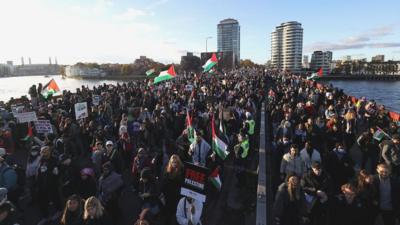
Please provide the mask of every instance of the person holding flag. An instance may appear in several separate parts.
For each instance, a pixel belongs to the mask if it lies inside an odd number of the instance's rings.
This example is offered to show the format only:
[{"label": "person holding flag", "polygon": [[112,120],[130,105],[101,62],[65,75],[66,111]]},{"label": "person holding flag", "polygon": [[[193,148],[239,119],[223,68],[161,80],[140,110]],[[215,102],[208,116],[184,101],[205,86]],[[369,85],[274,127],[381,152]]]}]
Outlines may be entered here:
[{"label": "person holding flag", "polygon": [[42,88],[41,95],[46,99],[47,99],[53,95],[58,92],[60,92],[60,90],[57,84],[54,79],[52,79]]},{"label": "person holding flag", "polygon": [[400,175],[400,135],[396,134],[394,134],[391,139],[382,143],[382,158],[385,163],[391,167],[392,173],[395,177]]},{"label": "person holding flag", "polygon": [[[207,61],[202,67],[203,67],[203,73],[207,73],[207,72],[211,71],[211,70],[218,62],[218,60],[215,53],[213,53],[211,58],[208,60]],[[215,71],[214,69],[213,71]]]}]

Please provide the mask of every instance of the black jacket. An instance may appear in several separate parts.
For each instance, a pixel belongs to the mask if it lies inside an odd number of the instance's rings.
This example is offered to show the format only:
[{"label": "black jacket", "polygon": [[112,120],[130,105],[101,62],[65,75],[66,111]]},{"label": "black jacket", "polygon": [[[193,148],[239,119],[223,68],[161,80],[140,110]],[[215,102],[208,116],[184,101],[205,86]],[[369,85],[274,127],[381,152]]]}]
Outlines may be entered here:
[{"label": "black jacket", "polygon": [[[395,211],[399,211],[400,209],[400,196],[399,189],[400,191],[400,186],[399,182],[395,179],[391,177],[390,180],[391,186],[391,190],[392,206]],[[378,205],[380,204],[380,180],[378,175],[375,175],[373,178],[373,185],[376,191],[375,193],[376,193],[374,198]]]},{"label": "black jacket", "polygon": [[298,225],[302,219],[307,213],[306,201],[305,199],[304,192],[300,189],[300,199],[292,202],[290,200],[287,184],[284,183],[280,185],[276,194],[275,201],[273,207],[273,217],[275,221],[279,220],[281,225]]}]

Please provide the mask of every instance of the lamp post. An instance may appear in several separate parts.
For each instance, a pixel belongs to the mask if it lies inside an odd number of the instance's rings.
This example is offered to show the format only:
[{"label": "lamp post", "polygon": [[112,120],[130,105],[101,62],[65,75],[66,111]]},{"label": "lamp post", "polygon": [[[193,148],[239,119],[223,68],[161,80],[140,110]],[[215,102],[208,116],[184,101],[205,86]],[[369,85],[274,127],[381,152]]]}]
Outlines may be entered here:
[{"label": "lamp post", "polygon": [[208,52],[207,45],[208,39],[209,39],[213,38],[210,36],[208,37],[206,37],[206,54]]}]

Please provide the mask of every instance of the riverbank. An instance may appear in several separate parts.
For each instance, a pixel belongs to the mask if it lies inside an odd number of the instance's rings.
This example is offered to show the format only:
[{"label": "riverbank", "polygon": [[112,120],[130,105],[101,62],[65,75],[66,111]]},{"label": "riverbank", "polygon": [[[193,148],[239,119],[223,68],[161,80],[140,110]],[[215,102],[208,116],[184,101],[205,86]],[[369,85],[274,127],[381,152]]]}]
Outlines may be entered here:
[{"label": "riverbank", "polygon": [[69,79],[88,80],[126,80],[143,80],[147,78],[149,78],[145,75],[121,75],[117,76],[80,76],[76,76],[64,77]]},{"label": "riverbank", "polygon": [[318,78],[321,80],[327,81],[336,80],[358,80],[377,81],[400,81],[400,75],[328,75]]}]

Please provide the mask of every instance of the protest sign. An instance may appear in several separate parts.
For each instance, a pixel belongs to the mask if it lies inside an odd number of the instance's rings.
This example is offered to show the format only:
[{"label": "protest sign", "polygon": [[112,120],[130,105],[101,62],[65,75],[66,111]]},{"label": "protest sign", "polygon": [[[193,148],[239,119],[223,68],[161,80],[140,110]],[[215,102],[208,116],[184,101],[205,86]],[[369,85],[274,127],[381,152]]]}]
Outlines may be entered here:
[{"label": "protest sign", "polygon": [[35,126],[35,129],[37,133],[53,133],[52,126],[49,120],[38,120],[34,122]]},{"label": "protest sign", "polygon": [[75,112],[76,120],[78,120],[88,117],[88,113],[87,102],[82,102],[80,103],[76,103],[75,106]]},{"label": "protest sign", "polygon": [[97,95],[93,95],[92,98],[92,104],[96,106],[100,104],[101,98],[101,96]]},{"label": "protest sign", "polygon": [[205,202],[206,198],[206,186],[208,178],[209,172],[208,168],[203,167],[188,163],[185,162],[185,168],[184,179],[181,190],[181,194],[184,196],[190,197],[195,199],[201,202]]},{"label": "protest sign", "polygon": [[22,113],[15,113],[14,116],[15,117],[17,118],[18,123],[23,123],[28,122],[37,121],[37,117],[35,112],[24,112]]}]

